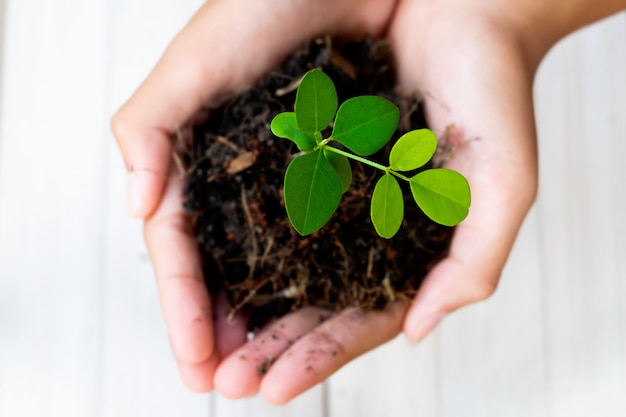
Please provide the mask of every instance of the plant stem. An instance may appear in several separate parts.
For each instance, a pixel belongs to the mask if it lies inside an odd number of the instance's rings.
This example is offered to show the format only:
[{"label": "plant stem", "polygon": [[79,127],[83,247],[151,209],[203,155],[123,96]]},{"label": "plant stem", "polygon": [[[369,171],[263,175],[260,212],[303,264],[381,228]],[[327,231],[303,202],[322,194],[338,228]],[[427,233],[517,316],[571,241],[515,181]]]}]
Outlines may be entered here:
[{"label": "plant stem", "polygon": [[407,177],[397,172],[390,169],[389,168],[388,172],[393,175],[408,182],[410,181],[410,178]]},{"label": "plant stem", "polygon": [[369,160],[359,156],[346,152],[334,147],[328,145],[322,142],[321,145],[322,148],[344,156],[370,166],[374,168],[378,169],[386,173],[391,174],[395,176],[408,182],[410,179],[403,175],[390,169],[390,168],[378,163]]},{"label": "plant stem", "polygon": [[366,159],[331,146],[326,145],[322,148],[331,151],[349,158],[360,162],[380,170],[387,172],[389,168],[380,164]]}]

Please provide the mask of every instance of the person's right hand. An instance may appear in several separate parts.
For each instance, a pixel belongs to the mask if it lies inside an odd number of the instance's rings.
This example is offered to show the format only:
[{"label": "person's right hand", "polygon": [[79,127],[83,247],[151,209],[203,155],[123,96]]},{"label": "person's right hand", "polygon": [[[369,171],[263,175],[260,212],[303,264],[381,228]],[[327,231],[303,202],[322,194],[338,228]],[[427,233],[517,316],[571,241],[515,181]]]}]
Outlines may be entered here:
[{"label": "person's right hand", "polygon": [[423,97],[430,129],[447,135],[444,145],[451,148],[451,157],[445,165],[464,174],[471,185],[472,201],[469,216],[456,228],[449,255],[437,265],[426,278],[406,316],[403,329],[410,340],[417,342],[429,333],[444,317],[463,306],[488,298],[495,291],[502,271],[522,223],[535,198],[537,187],[537,169],[536,138],[532,92],[533,79],[541,54],[532,55],[522,34],[508,14],[502,15],[477,2],[467,2],[460,0],[441,5],[438,1],[402,2],[394,17],[390,35],[397,58],[401,85],[411,90],[418,88]]},{"label": "person's right hand", "polygon": [[472,191],[472,204],[468,218],[456,228],[449,255],[433,269],[422,285],[404,320],[403,330],[411,341],[417,342],[430,332],[446,315],[468,304],[486,299],[495,291],[502,271],[522,223],[535,198],[538,183],[536,139],[532,90],[535,73],[543,57],[556,42],[574,30],[626,7],[625,0],[584,1],[550,0],[525,0],[500,3],[489,0],[408,1],[400,1],[390,28],[390,36],[397,59],[401,84],[411,90],[417,88],[423,95],[430,127],[438,133],[445,132],[450,125],[448,144],[453,147],[454,156],[447,162],[447,166],[458,170],[468,178]]}]

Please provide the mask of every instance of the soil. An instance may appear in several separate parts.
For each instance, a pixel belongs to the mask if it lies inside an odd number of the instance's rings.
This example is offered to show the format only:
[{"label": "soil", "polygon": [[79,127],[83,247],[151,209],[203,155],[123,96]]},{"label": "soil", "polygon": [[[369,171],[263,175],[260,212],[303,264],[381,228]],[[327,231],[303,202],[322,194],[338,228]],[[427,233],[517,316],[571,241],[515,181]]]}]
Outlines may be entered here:
[{"label": "soil", "polygon": [[[290,141],[273,137],[268,126],[278,112],[293,111],[297,81],[311,68],[320,68],[335,81],[340,102],[357,95],[374,94],[390,99],[400,108],[401,122],[394,138],[407,131],[426,126],[417,98],[397,93],[393,60],[386,42],[367,41],[343,43],[327,38],[314,41],[304,46],[253,88],[212,111],[209,120],[193,128],[193,138],[179,153],[189,180],[185,191],[185,204],[194,224],[208,288],[214,295],[224,290],[231,305],[231,315],[240,310],[247,316],[249,330],[258,329],[271,320],[303,306],[312,305],[336,311],[351,307],[366,309],[382,309],[396,300],[414,297],[424,276],[447,252],[453,230],[433,223],[417,207],[405,188],[405,220],[398,234],[390,240],[379,238],[371,224],[369,206],[375,180],[381,174],[368,167],[353,162],[353,184],[345,194],[339,208],[327,225],[312,235],[303,238],[291,226],[286,215],[282,193],[284,173],[289,162],[298,150]],[[388,160],[389,145],[371,159],[384,162]]]}]

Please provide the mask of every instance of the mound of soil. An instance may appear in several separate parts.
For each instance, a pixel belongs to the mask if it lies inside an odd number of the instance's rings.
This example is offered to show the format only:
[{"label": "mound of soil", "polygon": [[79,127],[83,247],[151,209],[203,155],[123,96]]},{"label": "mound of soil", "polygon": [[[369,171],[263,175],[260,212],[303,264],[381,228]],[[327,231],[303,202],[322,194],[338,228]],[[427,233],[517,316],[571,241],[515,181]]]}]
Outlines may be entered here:
[{"label": "mound of soil", "polygon": [[[272,319],[308,304],[334,310],[357,306],[363,309],[382,309],[398,298],[413,298],[424,276],[447,253],[453,229],[434,224],[417,207],[408,188],[403,189],[406,200],[404,225],[392,240],[380,239],[371,224],[369,207],[374,181],[382,174],[368,167],[353,163],[353,182],[350,190],[346,192],[336,213],[324,228],[310,236],[302,237],[292,228],[286,215],[282,194],[284,173],[289,162],[298,150],[290,141],[273,137],[269,126],[273,117],[281,111],[293,111],[297,81],[311,68],[320,68],[335,81],[340,102],[357,95],[374,94],[390,100],[400,107],[401,121],[394,139],[407,131],[426,126],[417,100],[397,93],[393,60],[386,42],[339,43],[328,38],[311,42],[297,51],[279,68],[272,72],[255,87],[213,111],[208,121],[193,129],[193,141],[184,147],[181,156],[188,179],[185,195],[185,207],[191,215],[203,261],[207,285],[213,295],[224,290],[234,312],[241,311],[247,315],[249,330],[258,329]],[[371,158],[384,163],[388,160],[389,146]]]}]

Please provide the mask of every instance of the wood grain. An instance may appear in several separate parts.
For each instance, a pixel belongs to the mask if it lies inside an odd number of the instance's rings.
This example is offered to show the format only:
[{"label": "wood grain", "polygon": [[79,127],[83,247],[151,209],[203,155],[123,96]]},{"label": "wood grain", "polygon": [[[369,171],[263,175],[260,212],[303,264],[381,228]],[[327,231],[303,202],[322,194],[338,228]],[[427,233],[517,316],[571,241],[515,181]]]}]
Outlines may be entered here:
[{"label": "wood grain", "polygon": [[539,70],[535,90],[541,173],[539,198],[524,225],[494,298],[454,314],[419,346],[411,346],[401,337],[349,364],[328,381],[284,407],[270,407],[260,398],[238,401],[188,392],[180,382],[162,319],[151,267],[142,239],[141,224],[127,218],[125,210],[125,169],[108,128],[110,115],[139,85],[168,43],[202,1],[97,0],[60,2],[5,0],[4,5],[0,114],[0,416],[240,416],[297,417],[451,416],[618,417],[626,415],[626,247],[626,31],[626,12],[572,35],[553,49]]}]

